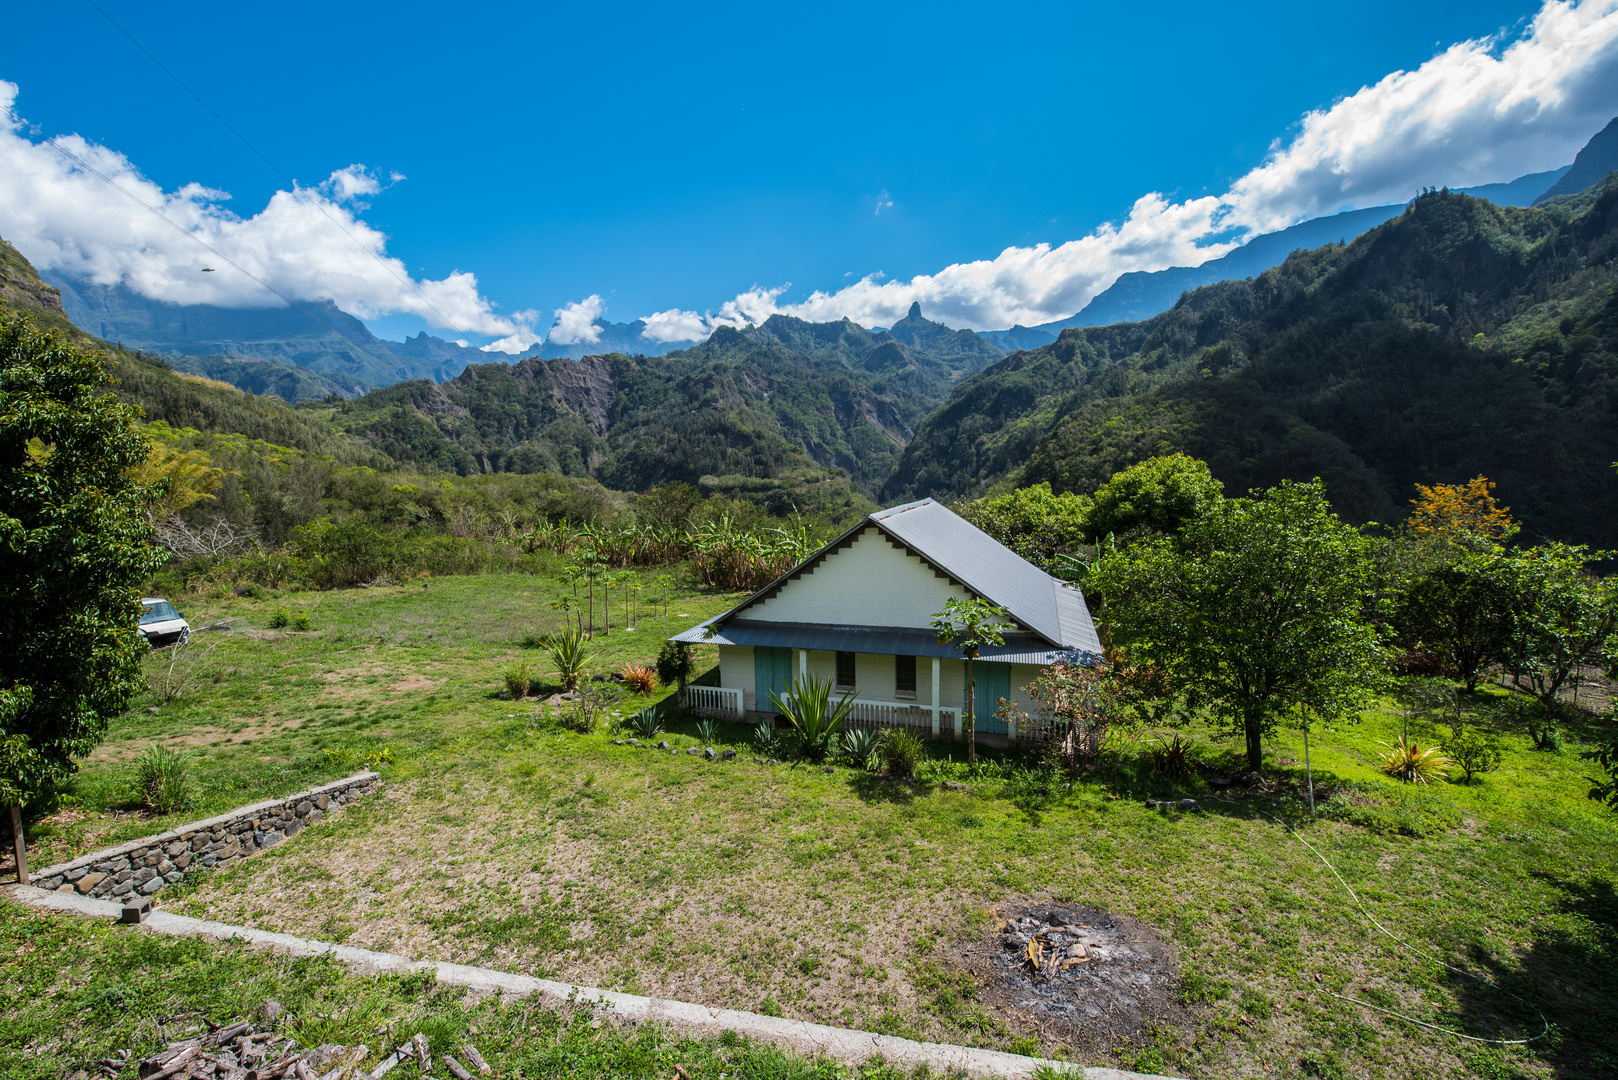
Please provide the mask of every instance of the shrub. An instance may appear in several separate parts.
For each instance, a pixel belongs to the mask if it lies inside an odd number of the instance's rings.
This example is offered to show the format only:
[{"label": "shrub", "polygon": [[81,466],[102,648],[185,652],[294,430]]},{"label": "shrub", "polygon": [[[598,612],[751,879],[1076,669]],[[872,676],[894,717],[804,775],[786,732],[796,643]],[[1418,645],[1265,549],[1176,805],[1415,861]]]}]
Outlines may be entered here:
[{"label": "shrub", "polygon": [[1463,770],[1466,782],[1470,783],[1474,775],[1491,771],[1498,767],[1502,759],[1501,749],[1497,743],[1474,732],[1468,732],[1452,740],[1448,747],[1449,755],[1452,761]]},{"label": "shrub", "polygon": [[288,627],[291,621],[289,614],[284,608],[277,608],[272,612],[269,622],[269,627],[273,629],[280,629]]},{"label": "shrub", "polygon": [[1175,735],[1168,740],[1160,742],[1155,746],[1145,751],[1143,755],[1151,769],[1158,774],[1171,778],[1183,778],[1190,775],[1192,768],[1190,754],[1191,744],[1179,735]]},{"label": "shrub", "polygon": [[625,686],[635,693],[640,694],[649,694],[657,687],[656,677],[651,669],[645,666],[629,663],[622,669],[621,676]]},{"label": "shrub", "polygon": [[844,721],[852,708],[853,691],[849,691],[833,704],[831,682],[812,676],[794,678],[790,692],[784,698],[772,691],[771,700],[777,711],[784,715],[797,734],[802,755],[810,761],[823,761],[829,754]]},{"label": "shrub", "polygon": [[841,743],[842,753],[860,768],[868,768],[879,747],[882,733],[867,729],[852,729],[844,732]]},{"label": "shrub", "polygon": [[706,745],[710,745],[718,741],[719,730],[717,722],[710,718],[704,718],[697,723],[696,728],[699,741]]},{"label": "shrub", "polygon": [[564,690],[572,691],[577,689],[585,667],[593,656],[585,647],[583,633],[573,627],[551,636],[547,647],[552,662],[556,667]]},{"label": "shrub", "polygon": [[503,675],[504,685],[512,700],[520,700],[528,695],[532,683],[531,672],[526,662],[517,662],[508,666]]},{"label": "shrub", "polygon": [[1406,743],[1401,736],[1392,743],[1382,743],[1389,748],[1379,765],[1385,774],[1410,782],[1428,783],[1447,775],[1450,764],[1449,759],[1439,752],[1441,748],[1435,745],[1424,748],[1417,743]]},{"label": "shrub", "polygon": [[576,692],[575,706],[569,718],[564,716],[564,722],[579,732],[587,734],[594,730],[600,716],[619,700],[620,696],[615,688],[599,683],[590,683],[579,688]]},{"label": "shrub", "polygon": [[911,732],[889,729],[883,733],[878,745],[878,756],[884,771],[894,778],[911,778],[926,756],[926,750],[920,738]]},{"label": "shrub", "polygon": [[663,725],[655,706],[650,706],[639,711],[630,718],[628,725],[631,731],[640,737],[649,740],[656,738],[663,730]]},{"label": "shrub", "polygon": [[142,804],[160,814],[171,813],[188,805],[191,800],[191,787],[189,775],[188,758],[159,744],[153,744],[141,753],[136,761],[136,796]]},{"label": "shrub", "polygon": [[291,618],[291,629],[298,631],[309,631],[311,628],[311,618],[307,611],[299,611]]},{"label": "shrub", "polygon": [[681,642],[667,641],[662,646],[656,662],[656,675],[664,686],[675,685],[683,690],[686,682],[694,672],[695,664],[689,645]]}]

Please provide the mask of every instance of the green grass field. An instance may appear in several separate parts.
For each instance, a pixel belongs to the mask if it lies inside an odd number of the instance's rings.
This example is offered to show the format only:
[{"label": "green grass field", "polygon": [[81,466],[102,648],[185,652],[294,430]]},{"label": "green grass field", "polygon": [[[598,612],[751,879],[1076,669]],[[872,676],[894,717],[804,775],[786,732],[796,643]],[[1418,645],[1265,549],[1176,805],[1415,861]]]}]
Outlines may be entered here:
[{"label": "green grass field", "polygon": [[[743,727],[725,725],[733,762],[612,745],[610,731],[579,734],[500,696],[500,671],[514,660],[542,661],[522,640],[560,623],[549,604],[561,587],[543,578],[490,576],[261,600],[231,599],[187,613],[196,625],[231,618],[237,631],[197,635],[192,679],[172,702],[153,691],[120,720],[74,786],[80,804],[37,826],[35,865],[163,826],[126,807],[133,755],[156,740],[191,751],[202,794],[186,819],[344,774],[386,748],[383,792],[274,850],[160,900],[181,912],[367,947],[929,1039],[985,1045],[1194,1077],[1593,1076],[1618,1073],[1611,1032],[1618,1026],[1618,818],[1584,797],[1591,769],[1578,758],[1577,730],[1561,752],[1536,752],[1508,731],[1503,767],[1473,783],[1411,788],[1380,776],[1373,759],[1400,723],[1389,711],[1311,740],[1316,785],[1333,793],[1312,821],[1300,798],[1302,743],[1287,733],[1273,744],[1275,791],[1222,802],[1201,776],[1171,783],[1124,758],[1070,788],[998,754],[974,777],[948,744],[914,785],[891,784],[851,769],[753,763]],[[1178,950],[1191,1026],[1148,1031],[1099,1057],[1052,1039],[1014,1009],[991,1009],[961,961],[963,947],[993,932],[996,909],[1024,897],[1089,904],[1148,923]],[[598,641],[600,670],[654,657],[661,638],[729,605],[734,598],[683,590],[668,613]],[[1381,935],[1322,864],[1279,821],[1293,823],[1403,944]],[[1389,1017],[1386,1010],[1489,1039],[1551,1033],[1523,1047],[1474,1043]],[[1190,731],[1202,760],[1235,763],[1237,747],[1204,728]],[[275,607],[311,612],[310,634],[263,633]],[[1197,796],[1196,812],[1147,809],[1145,797]],[[696,744],[689,723],[665,736],[679,749]],[[971,790],[945,790],[943,777],[966,780]],[[1439,960],[1493,981],[1458,976]]]}]

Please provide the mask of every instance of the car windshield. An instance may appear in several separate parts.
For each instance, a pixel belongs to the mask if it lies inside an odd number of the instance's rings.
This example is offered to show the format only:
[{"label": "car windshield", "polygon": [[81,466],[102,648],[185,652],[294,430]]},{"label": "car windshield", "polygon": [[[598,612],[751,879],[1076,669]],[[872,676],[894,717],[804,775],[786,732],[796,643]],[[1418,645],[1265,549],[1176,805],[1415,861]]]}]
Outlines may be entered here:
[{"label": "car windshield", "polygon": [[159,601],[147,605],[139,621],[143,625],[172,620],[180,618],[180,616],[172,606],[166,601]]}]

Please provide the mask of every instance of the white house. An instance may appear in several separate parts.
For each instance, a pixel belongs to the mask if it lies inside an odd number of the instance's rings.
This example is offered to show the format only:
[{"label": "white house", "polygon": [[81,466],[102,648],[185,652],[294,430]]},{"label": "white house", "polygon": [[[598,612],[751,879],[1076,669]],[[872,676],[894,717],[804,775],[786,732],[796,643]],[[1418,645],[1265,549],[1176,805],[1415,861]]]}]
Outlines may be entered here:
[{"label": "white house", "polygon": [[1099,657],[1102,648],[1079,588],[1050,576],[939,503],[928,498],[874,513],[738,606],[674,637],[675,641],[718,645],[720,686],[689,688],[687,704],[706,714],[740,720],[773,712],[771,693],[786,694],[795,675],[808,674],[832,681],[838,692],[855,691],[854,726],[912,728],[935,737],[961,737],[965,700],[965,664],[957,647],[940,644],[930,622],[949,599],[981,598],[1008,610],[1005,645],[985,647],[975,662],[975,725],[979,733],[1015,739],[1018,733],[993,717],[999,698],[1008,698],[1030,714],[1035,711],[1023,688],[1047,665],[1064,656]]}]

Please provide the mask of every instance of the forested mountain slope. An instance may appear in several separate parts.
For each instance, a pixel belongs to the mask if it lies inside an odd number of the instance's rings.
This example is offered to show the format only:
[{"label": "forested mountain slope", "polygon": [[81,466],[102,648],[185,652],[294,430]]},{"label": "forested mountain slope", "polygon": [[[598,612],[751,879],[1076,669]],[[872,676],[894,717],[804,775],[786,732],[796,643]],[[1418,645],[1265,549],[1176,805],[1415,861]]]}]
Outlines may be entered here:
[{"label": "forested mountain slope", "polygon": [[8,243],[0,238],[0,313],[27,315],[39,329],[57,330],[82,347],[104,349],[116,382],[113,388],[120,398],[142,407],[147,419],[216,434],[233,434],[357,463],[386,465],[386,457],[309,414],[294,409],[278,398],[255,395],[222,382],[177,372],[162,360],[104,342],[78,328],[66,317],[58,290],[42,280],[29,262]]},{"label": "forested mountain slope", "polygon": [[612,487],[636,491],[671,479],[695,484],[718,476],[762,481],[787,475],[825,480],[839,469],[865,492],[872,492],[889,476],[917,422],[946,398],[955,380],[997,359],[1002,352],[969,331],[956,331],[925,319],[915,307],[892,331],[873,332],[851,322],[813,323],[780,315],[741,330],[722,327],[701,345],[658,357],[614,355],[473,366],[444,384],[415,381],[378,390],[333,410],[333,421],[396,458],[458,472],[546,471],[593,476]]},{"label": "forested mountain slope", "polygon": [[1299,253],[1257,277],[1200,288],[1157,317],[1138,323],[1065,330],[1056,343],[1011,356],[957,386],[943,407],[923,421],[882,493],[888,502],[925,495],[964,496],[1003,481],[1050,481],[1059,490],[1091,490],[1115,470],[1155,453],[1180,449],[1207,459],[1229,491],[1322,475],[1340,511],[1355,521],[1401,518],[1414,483],[1457,482],[1484,473],[1499,482],[1499,496],[1534,532],[1618,546],[1618,385],[1618,310],[1613,259],[1618,243],[1618,180],[1574,198],[1536,209],[1502,207],[1457,193],[1427,192],[1399,216],[1350,243]]}]

